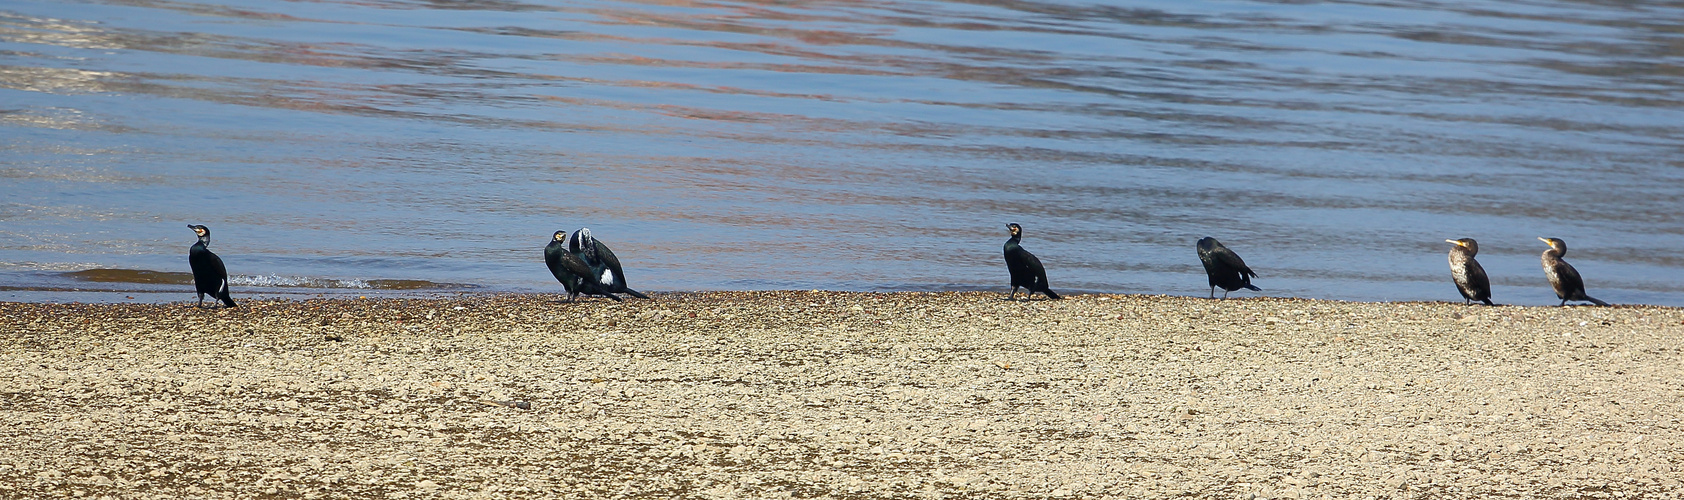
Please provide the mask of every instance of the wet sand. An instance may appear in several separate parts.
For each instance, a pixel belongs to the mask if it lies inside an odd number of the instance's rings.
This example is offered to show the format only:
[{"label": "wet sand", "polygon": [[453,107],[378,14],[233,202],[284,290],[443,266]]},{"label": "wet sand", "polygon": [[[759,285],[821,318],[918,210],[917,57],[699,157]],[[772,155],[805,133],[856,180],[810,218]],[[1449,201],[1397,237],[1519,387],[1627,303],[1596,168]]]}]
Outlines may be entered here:
[{"label": "wet sand", "polygon": [[198,310],[186,305],[0,304],[0,497],[310,498],[503,497],[515,496],[737,498],[1074,498],[1190,496],[1204,498],[1657,498],[1684,495],[1684,309],[1655,307],[1474,307],[1444,303],[1361,303],[1261,298],[1222,301],[1165,296],[1083,295],[1060,301],[1007,302],[993,293],[746,292],[661,294],[653,301],[557,303],[553,296],[513,295],[415,300],[247,301],[234,310]]}]

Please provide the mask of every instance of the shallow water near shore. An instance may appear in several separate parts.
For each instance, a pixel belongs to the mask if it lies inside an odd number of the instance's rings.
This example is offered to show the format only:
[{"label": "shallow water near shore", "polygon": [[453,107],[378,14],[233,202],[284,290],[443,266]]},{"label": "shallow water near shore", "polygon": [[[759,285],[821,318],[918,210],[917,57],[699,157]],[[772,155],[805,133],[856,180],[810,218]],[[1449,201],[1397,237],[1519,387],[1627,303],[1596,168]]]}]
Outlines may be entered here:
[{"label": "shallow water near shore", "polygon": [[1058,291],[1206,295],[1193,241],[1214,235],[1253,264],[1266,295],[1355,300],[1460,300],[1449,280],[1444,239],[1476,237],[1499,304],[1556,304],[1539,266],[1540,236],[1563,238],[1592,295],[1609,302],[1684,306],[1684,80],[1684,6],[1562,1],[1422,3],[1131,2],[915,1],[816,2],[147,2],[22,0],[0,5],[0,301],[184,300],[188,223],[209,224],[239,296],[560,290],[540,261],[551,232],[589,226],[621,256],[635,289],[1005,290],[1004,223],[1019,222]]}]

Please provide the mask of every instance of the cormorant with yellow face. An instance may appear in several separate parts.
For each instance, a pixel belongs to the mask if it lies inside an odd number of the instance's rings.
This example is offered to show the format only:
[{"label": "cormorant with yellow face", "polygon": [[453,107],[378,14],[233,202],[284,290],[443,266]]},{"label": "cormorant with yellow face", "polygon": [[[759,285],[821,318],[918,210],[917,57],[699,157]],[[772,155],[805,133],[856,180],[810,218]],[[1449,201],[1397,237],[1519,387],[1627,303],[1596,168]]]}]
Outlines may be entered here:
[{"label": "cormorant with yellow face", "polygon": [[1549,245],[1550,249],[1542,253],[1541,262],[1546,275],[1560,300],[1563,307],[1567,301],[1588,301],[1600,306],[1606,306],[1610,304],[1591,297],[1586,294],[1582,278],[1575,268],[1562,259],[1567,249],[1564,241],[1556,238],[1537,238]]},{"label": "cormorant with yellow face", "polygon": [[1007,223],[1007,227],[1011,236],[1004,246],[1004,257],[1008,267],[1012,289],[1007,300],[1013,300],[1019,287],[1026,288],[1026,299],[1039,290],[1051,299],[1062,299],[1059,295],[1050,290],[1043,265],[1038,258],[1020,246],[1022,228],[1017,223]]},{"label": "cormorant with yellow face", "polygon": [[220,257],[209,250],[210,232],[207,226],[187,224],[196,234],[199,240],[190,247],[189,262],[194,278],[195,287],[198,297],[197,307],[204,307],[203,300],[208,293],[215,300],[219,300],[227,307],[238,307],[229,294],[228,275],[224,264]]},{"label": "cormorant with yellow face", "polygon": [[551,242],[546,245],[544,255],[546,264],[552,274],[563,286],[569,295],[567,302],[573,302],[581,293],[605,296],[616,301],[623,301],[620,298],[604,290],[593,280],[585,279],[594,274],[589,266],[576,255],[569,251],[570,237],[568,231],[563,230],[554,232]]},{"label": "cormorant with yellow face", "polygon": [[1453,240],[1444,240],[1457,246],[1449,251],[1449,263],[1452,273],[1453,280],[1459,291],[1465,297],[1465,304],[1470,304],[1477,299],[1487,305],[1496,305],[1490,300],[1491,292],[1489,280],[1481,265],[1474,258],[1478,251],[1478,243],[1470,237]]}]

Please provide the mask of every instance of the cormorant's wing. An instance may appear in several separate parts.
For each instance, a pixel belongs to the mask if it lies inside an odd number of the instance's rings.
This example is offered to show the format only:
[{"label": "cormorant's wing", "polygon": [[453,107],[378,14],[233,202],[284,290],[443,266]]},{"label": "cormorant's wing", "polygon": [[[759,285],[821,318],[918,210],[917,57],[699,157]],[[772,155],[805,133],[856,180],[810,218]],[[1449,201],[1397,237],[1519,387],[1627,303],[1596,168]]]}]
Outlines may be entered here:
[{"label": "cormorant's wing", "polygon": [[599,240],[595,240],[598,258],[606,270],[613,273],[613,288],[617,291],[629,294],[640,299],[649,299],[649,296],[632,289],[627,286],[628,281],[617,257],[608,246]]},{"label": "cormorant's wing", "polygon": [[1215,249],[1211,252],[1212,256],[1220,262],[1239,271],[1243,276],[1256,277],[1256,273],[1249,268],[1239,256],[1224,246]]},{"label": "cormorant's wing", "polygon": [[[1017,245],[1004,251],[1004,257],[1007,264],[1009,274],[1014,284],[1026,284],[1034,282],[1034,273],[1029,259],[1034,258],[1031,254]],[[1035,268],[1040,266],[1037,259]]]},{"label": "cormorant's wing", "polygon": [[[618,302],[623,300],[593,278],[596,275],[588,264],[576,254],[565,249],[561,249],[553,253],[556,266],[580,278],[575,282],[579,288],[568,291],[604,296]],[[546,264],[550,262],[552,253],[546,248]],[[564,279],[558,275],[558,280]],[[556,267],[552,267],[553,274]]]},{"label": "cormorant's wing", "polygon": [[209,256],[209,260],[213,265],[215,271],[222,281],[220,288],[225,289],[227,288],[229,279],[227,270],[223,261],[220,257],[207,251],[207,255]]},{"label": "cormorant's wing", "polygon": [[574,270],[570,269],[562,260],[566,257],[573,257],[571,253],[567,251],[565,244],[561,242],[553,242],[545,247],[545,262],[552,275],[571,292],[573,286],[573,282],[569,274],[575,274]]},{"label": "cormorant's wing", "polygon": [[1023,250],[1022,254],[1031,276],[1032,282],[1044,287],[1049,286],[1044,267],[1039,259],[1031,253]]},{"label": "cormorant's wing", "polygon": [[561,268],[577,276],[591,276],[592,272],[589,266],[581,259],[569,252],[560,252],[558,255],[558,263]]},{"label": "cormorant's wing", "polygon": [[237,307],[235,301],[231,298],[229,277],[222,259],[214,254],[210,254],[210,259],[222,281],[214,295],[217,299],[223,302],[226,307]]},{"label": "cormorant's wing", "polygon": [[1478,262],[1471,259],[1469,261],[1469,283],[1471,287],[1478,291],[1485,291],[1489,296],[1490,286],[1490,282],[1487,274]]},{"label": "cormorant's wing", "polygon": [[627,283],[620,262],[617,257],[608,246],[599,239],[595,240],[597,258],[604,268],[612,272],[616,282],[622,285]]},{"label": "cormorant's wing", "polygon": [[1584,294],[1584,285],[1581,277],[1574,267],[1564,261],[1557,260],[1556,271],[1563,288],[1568,294],[1567,300],[1573,300],[1572,293]]}]

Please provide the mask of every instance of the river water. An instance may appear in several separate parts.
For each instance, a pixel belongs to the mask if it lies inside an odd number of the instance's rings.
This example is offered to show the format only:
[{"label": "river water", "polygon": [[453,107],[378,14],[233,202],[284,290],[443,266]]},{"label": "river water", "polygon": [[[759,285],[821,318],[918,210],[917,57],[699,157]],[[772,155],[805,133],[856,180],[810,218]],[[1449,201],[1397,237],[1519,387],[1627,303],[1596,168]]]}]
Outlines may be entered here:
[{"label": "river water", "polygon": [[1539,264],[1540,236],[1564,238],[1592,296],[1613,302],[1684,306],[1684,8],[1679,2],[1527,1],[816,1],[808,2],[7,0],[0,13],[0,300],[191,300],[186,223],[206,224],[234,279],[234,296],[477,291],[560,291],[540,259],[552,231],[587,226],[619,254],[633,287],[650,291],[730,289],[1005,290],[1004,223],[1019,222],[1056,290],[1191,295],[1208,293],[1193,243],[1215,236],[1251,263],[1266,296],[1364,300],[1461,300],[1449,280],[1446,238],[1476,237],[1499,304],[1556,304]]}]

